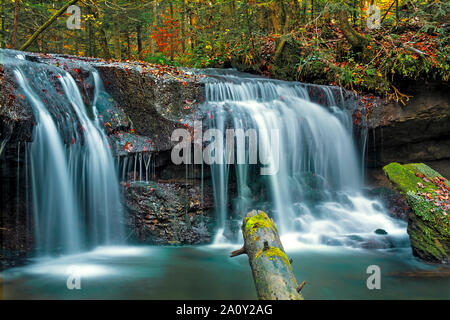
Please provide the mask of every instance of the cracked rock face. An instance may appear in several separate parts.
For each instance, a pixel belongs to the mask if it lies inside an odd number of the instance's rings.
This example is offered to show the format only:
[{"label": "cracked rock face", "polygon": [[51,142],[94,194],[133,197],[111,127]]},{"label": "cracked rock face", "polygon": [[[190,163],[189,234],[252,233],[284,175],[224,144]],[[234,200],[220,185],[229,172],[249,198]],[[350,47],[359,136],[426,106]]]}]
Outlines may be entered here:
[{"label": "cracked rock face", "polygon": [[372,167],[379,167],[395,161],[404,163],[413,162],[424,162],[446,159],[450,159],[450,93],[448,89],[443,89],[431,84],[426,86],[416,88],[414,95],[406,106],[390,102],[378,101],[371,110],[370,118],[368,124],[369,130],[367,144],[368,155],[367,164]]},{"label": "cracked rock face", "polygon": [[213,204],[211,187],[205,184],[203,192],[199,181],[166,181],[152,182],[132,182],[123,184],[126,204],[129,213],[127,224],[129,231],[129,240],[141,243],[154,244],[194,244],[209,243],[212,239],[211,220]]}]

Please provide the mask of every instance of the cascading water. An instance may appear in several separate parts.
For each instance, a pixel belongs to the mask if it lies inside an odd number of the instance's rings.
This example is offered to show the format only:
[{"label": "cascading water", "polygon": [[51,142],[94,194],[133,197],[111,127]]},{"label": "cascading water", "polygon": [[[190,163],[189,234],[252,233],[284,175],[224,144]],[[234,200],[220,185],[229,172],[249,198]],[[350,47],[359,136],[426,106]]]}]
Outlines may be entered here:
[{"label": "cascading water", "polygon": [[[287,240],[286,247],[293,243],[359,246],[371,246],[374,242],[386,240],[375,236],[375,229],[383,229],[391,235],[400,235],[401,239],[406,240],[405,226],[387,216],[381,205],[362,196],[361,191],[363,184],[361,164],[361,158],[353,139],[351,115],[346,109],[337,107],[329,87],[317,87],[327,107],[311,102],[307,86],[301,83],[277,81],[233,73],[225,75],[221,72],[211,71],[212,75],[219,80],[206,82],[206,97],[205,110],[208,116],[208,126],[224,132],[229,128],[247,130],[253,127],[258,133],[260,162],[265,165],[277,169],[274,174],[262,176],[254,166],[248,165],[249,153],[245,152],[246,164],[234,164],[236,191],[236,196],[230,200],[229,183],[233,178],[230,174],[230,166],[225,160],[225,150],[223,164],[211,164],[212,176],[220,229],[215,242],[227,241],[227,225],[231,215],[227,204],[231,202],[237,222],[250,209],[257,208],[266,210],[274,217],[281,233]],[[269,136],[272,131],[278,132],[279,139],[272,142]],[[249,137],[246,142],[246,150],[249,145]],[[394,240],[390,239],[390,246]]]},{"label": "cascading water", "polygon": [[37,247],[43,254],[76,252],[91,246],[121,242],[123,238],[123,217],[120,193],[116,170],[107,138],[98,121],[97,112],[98,97],[105,94],[101,81],[95,69],[89,68],[94,88],[94,96],[91,108],[87,108],[75,80],[69,73],[59,68],[28,61],[19,53],[4,51],[2,55],[2,64],[12,71],[18,84],[18,94],[30,103],[36,120],[34,131],[34,140],[31,146],[30,155],[33,212],[36,228],[36,237]]}]

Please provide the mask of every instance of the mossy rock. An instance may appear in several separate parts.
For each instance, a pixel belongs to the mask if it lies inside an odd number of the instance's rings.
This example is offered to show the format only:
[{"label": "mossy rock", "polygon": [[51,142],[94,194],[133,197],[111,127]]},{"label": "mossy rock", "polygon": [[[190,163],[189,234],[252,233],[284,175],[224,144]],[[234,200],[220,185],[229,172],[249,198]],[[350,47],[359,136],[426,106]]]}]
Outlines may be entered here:
[{"label": "mossy rock", "polygon": [[[414,255],[428,262],[443,263],[449,263],[450,259],[450,225],[447,213],[443,208],[443,204],[435,201],[441,187],[448,191],[447,187],[450,186],[450,182],[437,172],[423,163],[417,163],[402,165],[398,163],[392,163],[382,168],[393,185],[399,192],[405,196],[408,203],[412,210],[408,215],[408,231],[413,252]],[[435,184],[436,178],[440,179],[440,185]]]}]

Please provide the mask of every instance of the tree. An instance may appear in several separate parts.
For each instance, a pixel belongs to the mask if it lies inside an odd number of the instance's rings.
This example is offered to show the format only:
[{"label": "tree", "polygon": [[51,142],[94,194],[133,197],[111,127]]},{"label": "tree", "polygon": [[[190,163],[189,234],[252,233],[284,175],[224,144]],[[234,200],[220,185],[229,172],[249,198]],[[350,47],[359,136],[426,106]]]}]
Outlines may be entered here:
[{"label": "tree", "polygon": [[68,7],[78,2],[78,0],[72,0],[68,2],[58,11],[45,23],[33,34],[30,38],[20,49],[20,50],[25,51],[36,39],[40,34],[44,31],[60,16],[66,11]]},{"label": "tree", "polygon": [[343,33],[347,40],[355,51],[362,52],[366,48],[369,43],[369,39],[361,35],[353,29],[349,22],[348,11],[344,8],[339,10],[337,14],[341,29],[342,29]]},{"label": "tree", "polygon": [[120,61],[121,57],[120,37],[119,17],[118,2],[118,0],[114,0],[114,5],[116,9],[116,12],[114,13],[113,26],[113,30],[114,48],[115,58]]},{"label": "tree", "polygon": [[14,3],[15,3],[14,10],[14,16],[13,29],[11,39],[11,48],[16,49],[16,46],[17,32],[19,20],[20,4],[20,0],[15,0]]}]

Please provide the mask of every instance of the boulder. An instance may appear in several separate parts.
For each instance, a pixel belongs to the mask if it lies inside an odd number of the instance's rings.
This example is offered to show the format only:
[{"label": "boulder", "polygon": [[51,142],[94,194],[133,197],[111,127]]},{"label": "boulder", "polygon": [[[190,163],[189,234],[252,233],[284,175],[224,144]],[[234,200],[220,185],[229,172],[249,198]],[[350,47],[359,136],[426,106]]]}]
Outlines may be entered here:
[{"label": "boulder", "polygon": [[427,262],[442,263],[448,263],[450,260],[450,191],[450,182],[437,172],[423,163],[415,163],[403,165],[396,163],[392,163],[382,168],[393,185],[400,193],[404,195],[412,211],[408,212],[408,231],[413,252],[414,255]]},{"label": "boulder", "polygon": [[383,229],[377,229],[373,232],[375,232],[375,234],[382,235],[387,235],[388,233]]}]

